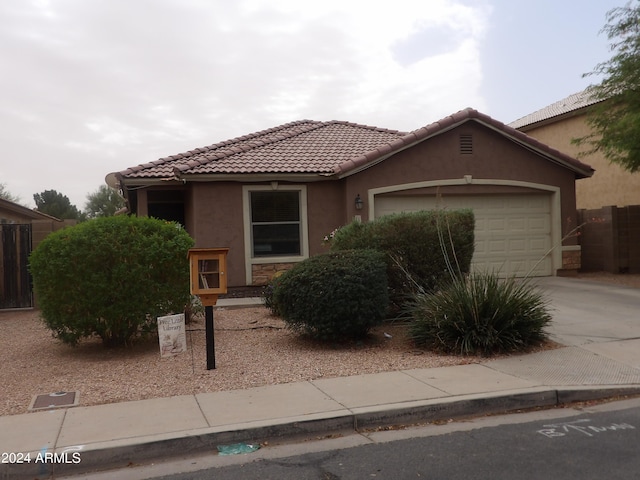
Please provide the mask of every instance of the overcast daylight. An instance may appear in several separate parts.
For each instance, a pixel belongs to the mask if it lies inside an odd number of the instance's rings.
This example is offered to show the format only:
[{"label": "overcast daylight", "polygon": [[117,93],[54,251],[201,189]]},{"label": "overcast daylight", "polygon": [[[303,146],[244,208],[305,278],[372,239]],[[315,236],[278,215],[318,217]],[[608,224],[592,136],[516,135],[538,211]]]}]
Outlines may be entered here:
[{"label": "overcast daylight", "polygon": [[507,123],[581,90],[596,80],[581,77],[610,56],[607,38],[601,32],[607,11],[625,4],[624,0],[577,1],[461,0],[396,0],[388,3],[359,0],[326,0],[320,3],[283,0],[5,0],[0,3],[0,53],[2,60],[0,119],[1,149],[0,182],[26,206],[34,207],[33,194],[52,189],[67,195],[78,208],[84,208],[87,194],[96,191],[110,172],[296,120],[342,120],[398,130],[413,130],[469,106]]}]

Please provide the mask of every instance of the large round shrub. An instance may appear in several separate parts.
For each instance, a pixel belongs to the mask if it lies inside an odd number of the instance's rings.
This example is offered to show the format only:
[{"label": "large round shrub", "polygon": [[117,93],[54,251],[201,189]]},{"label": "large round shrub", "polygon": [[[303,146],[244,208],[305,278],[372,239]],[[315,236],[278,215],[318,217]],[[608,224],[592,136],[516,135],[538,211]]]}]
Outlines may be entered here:
[{"label": "large round shrub", "polygon": [[398,306],[403,304],[408,294],[417,291],[433,291],[439,284],[455,275],[469,272],[474,249],[474,227],[475,221],[473,211],[469,209],[453,210],[436,210],[394,214],[381,217],[369,222],[354,222],[338,230],[331,243],[332,252],[344,249],[374,249],[385,253],[388,264],[388,277],[391,299],[394,305]]},{"label": "large round shrub", "polygon": [[58,339],[73,346],[84,337],[99,336],[106,346],[124,345],[137,335],[148,333],[154,328],[157,316],[182,311],[189,300],[189,272],[187,253],[194,241],[179,224],[146,217],[116,216],[95,219],[55,232],[43,240],[30,256],[30,268],[37,300],[44,322]]},{"label": "large round shrub", "polygon": [[379,252],[368,250],[357,251],[343,251],[315,256],[297,264],[293,268],[282,275],[274,285],[272,300],[273,306],[290,328],[309,335],[314,339],[337,342],[365,337],[371,328],[381,323],[385,319],[388,302],[385,256]]},{"label": "large round shrub", "polygon": [[542,292],[527,279],[517,279],[513,278],[501,279],[494,273],[476,273],[467,277],[459,276],[446,287],[434,293],[416,295],[408,308],[410,317],[413,321],[410,326],[410,335],[416,344],[436,350],[452,353],[489,355],[495,353],[521,350],[540,342],[546,338],[545,329],[551,320],[547,302]]}]

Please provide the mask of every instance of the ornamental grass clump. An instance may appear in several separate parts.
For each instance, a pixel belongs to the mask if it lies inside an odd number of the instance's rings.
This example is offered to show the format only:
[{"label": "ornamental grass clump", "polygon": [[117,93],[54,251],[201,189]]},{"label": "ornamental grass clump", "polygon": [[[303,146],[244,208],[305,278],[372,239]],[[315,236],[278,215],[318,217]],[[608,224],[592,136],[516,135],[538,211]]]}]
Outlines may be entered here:
[{"label": "ornamental grass clump", "polygon": [[551,321],[548,304],[540,290],[527,279],[500,278],[494,273],[474,273],[467,277],[458,275],[445,287],[435,293],[423,293],[415,295],[408,307],[408,315],[412,321],[409,330],[410,336],[417,345],[438,351],[467,355],[476,354],[489,355],[523,350],[546,339],[545,329]]}]

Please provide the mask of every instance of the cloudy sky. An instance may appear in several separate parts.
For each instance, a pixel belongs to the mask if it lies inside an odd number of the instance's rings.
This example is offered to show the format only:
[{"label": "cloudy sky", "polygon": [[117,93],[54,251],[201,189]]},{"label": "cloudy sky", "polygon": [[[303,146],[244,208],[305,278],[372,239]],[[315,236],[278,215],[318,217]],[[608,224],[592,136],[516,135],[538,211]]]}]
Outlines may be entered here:
[{"label": "cloudy sky", "polygon": [[608,10],[625,4],[627,0],[396,0],[382,3],[369,0],[325,0],[321,2],[285,0],[1,0],[0,5],[0,150],[0,182],[26,206],[34,207],[33,194],[52,189],[68,196],[73,204],[83,210],[87,194],[97,190],[107,173],[295,120],[343,120],[399,130],[414,130],[468,106],[507,123],[585,88],[595,80],[581,77],[610,56],[606,36],[600,33]]}]

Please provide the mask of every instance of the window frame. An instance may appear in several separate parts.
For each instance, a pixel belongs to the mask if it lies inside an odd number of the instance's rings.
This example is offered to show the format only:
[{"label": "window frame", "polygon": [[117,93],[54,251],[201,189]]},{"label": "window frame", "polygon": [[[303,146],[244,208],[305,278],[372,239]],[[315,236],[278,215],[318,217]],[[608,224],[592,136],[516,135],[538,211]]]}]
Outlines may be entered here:
[{"label": "window frame", "polygon": [[[244,230],[245,256],[247,284],[251,284],[252,280],[252,270],[251,266],[257,264],[280,263],[292,263],[299,262],[309,257],[308,236],[307,199],[307,189],[305,185],[280,185],[274,182],[270,185],[243,185],[243,208]],[[297,191],[299,194],[299,228],[300,255],[282,255],[254,256],[253,231],[253,226],[251,206],[251,193],[260,191],[283,192]]]}]

